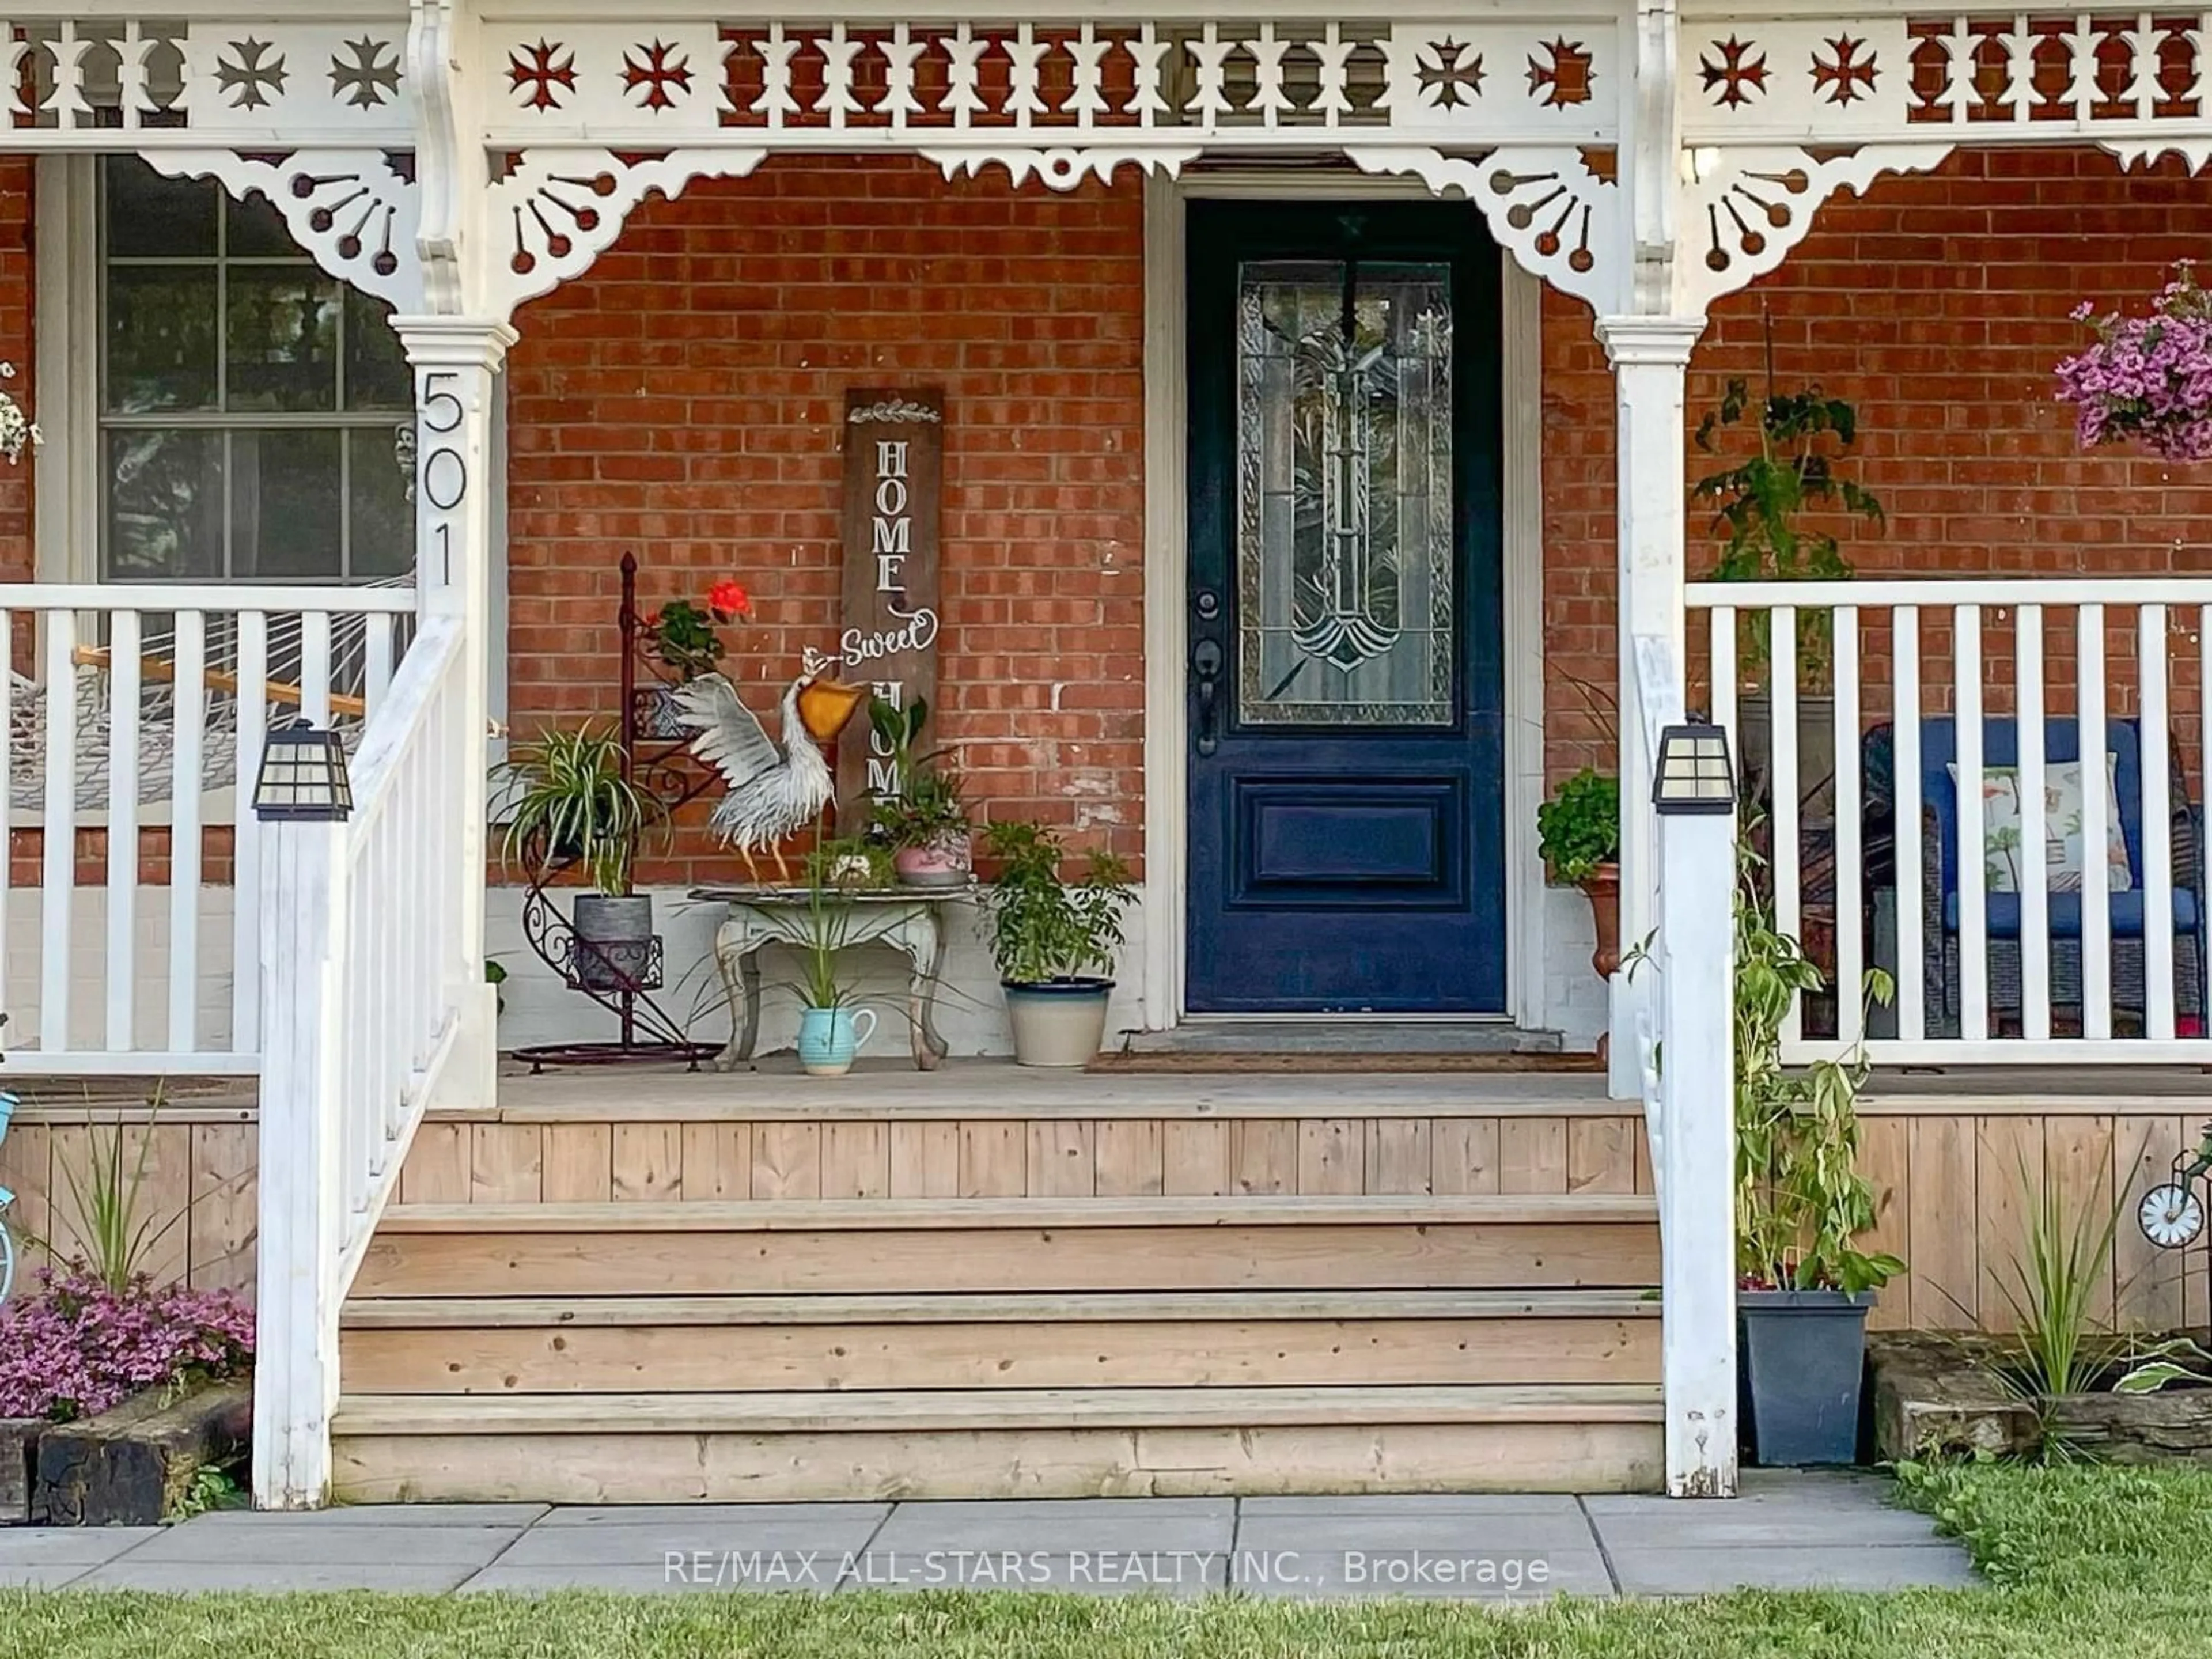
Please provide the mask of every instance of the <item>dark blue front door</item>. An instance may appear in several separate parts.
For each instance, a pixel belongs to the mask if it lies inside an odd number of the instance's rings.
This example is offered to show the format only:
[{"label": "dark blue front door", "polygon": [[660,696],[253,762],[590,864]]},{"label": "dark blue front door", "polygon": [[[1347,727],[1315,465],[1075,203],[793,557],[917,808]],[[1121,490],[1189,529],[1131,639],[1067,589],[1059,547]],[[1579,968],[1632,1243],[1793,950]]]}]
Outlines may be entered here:
[{"label": "dark blue front door", "polygon": [[1474,209],[1445,204],[1195,203],[1188,207],[1189,569],[1189,893],[1187,999],[1191,1012],[1493,1012],[1504,1009],[1498,255]]}]

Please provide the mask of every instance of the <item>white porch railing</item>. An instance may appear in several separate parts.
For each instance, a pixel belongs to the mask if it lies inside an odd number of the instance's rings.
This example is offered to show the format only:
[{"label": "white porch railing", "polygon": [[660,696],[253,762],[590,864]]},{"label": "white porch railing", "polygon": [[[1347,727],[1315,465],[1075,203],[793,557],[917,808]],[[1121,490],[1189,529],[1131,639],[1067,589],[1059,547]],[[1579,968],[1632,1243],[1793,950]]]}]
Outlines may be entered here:
[{"label": "white porch railing", "polygon": [[353,769],[355,806],[349,821],[264,823],[261,973],[269,989],[262,1079],[255,1492],[264,1507],[300,1507],[326,1502],[330,1472],[329,1414],[337,1401],[337,1312],[394,1186],[406,1147],[463,1035],[465,985],[481,982],[481,963],[464,961],[459,915],[481,893],[470,879],[466,790],[482,763],[481,705],[469,696],[464,619],[449,614],[428,620],[368,729]]},{"label": "white porch railing", "polygon": [[[2212,1060],[2205,1024],[2204,690],[2212,679],[2212,579],[2025,580],[1692,585],[1687,604],[1707,613],[1705,683],[1713,714],[1763,786],[1777,919],[1829,969],[1833,1006],[1792,1011],[1784,1057],[1800,1060],[1864,1042],[1877,1063],[2203,1062]],[[2047,822],[2046,791],[2063,786],[2064,802],[2080,801],[2080,854],[2054,865],[2046,836],[2075,829]],[[1870,964],[1895,974],[1895,1007],[1869,1010],[1855,990]],[[2014,778],[1990,797],[1959,781],[2001,772]],[[2126,850],[2106,849],[2109,821],[2120,824]]]},{"label": "white porch railing", "polygon": [[[263,839],[238,798],[249,793],[268,723],[297,715],[357,732],[382,704],[404,649],[416,601],[412,588],[29,584],[0,586],[0,709],[9,737],[6,828],[43,832],[37,898],[9,891],[9,860],[0,858],[0,1007],[9,1011],[10,1072],[68,1075],[252,1073],[258,1066],[258,873]],[[212,824],[231,825],[231,871],[209,871],[203,834]],[[142,831],[168,829],[167,881],[142,865]],[[105,869],[80,870],[79,831],[106,830]]]}]

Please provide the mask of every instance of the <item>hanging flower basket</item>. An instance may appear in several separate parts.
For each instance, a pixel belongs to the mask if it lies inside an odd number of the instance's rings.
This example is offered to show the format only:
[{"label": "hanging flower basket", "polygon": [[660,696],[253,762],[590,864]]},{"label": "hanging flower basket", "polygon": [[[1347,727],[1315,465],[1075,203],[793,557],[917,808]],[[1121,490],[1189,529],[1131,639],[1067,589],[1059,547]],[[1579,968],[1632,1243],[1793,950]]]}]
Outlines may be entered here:
[{"label": "hanging flower basket", "polygon": [[2087,301],[2071,314],[2094,329],[2097,342],[2057,365],[2058,399],[2075,406],[2079,441],[2084,448],[2123,442],[2137,442],[2154,455],[2177,461],[2212,458],[2212,294],[2197,285],[2188,261],[2175,265],[2173,279],[2154,298],[2148,316],[2099,315]]}]

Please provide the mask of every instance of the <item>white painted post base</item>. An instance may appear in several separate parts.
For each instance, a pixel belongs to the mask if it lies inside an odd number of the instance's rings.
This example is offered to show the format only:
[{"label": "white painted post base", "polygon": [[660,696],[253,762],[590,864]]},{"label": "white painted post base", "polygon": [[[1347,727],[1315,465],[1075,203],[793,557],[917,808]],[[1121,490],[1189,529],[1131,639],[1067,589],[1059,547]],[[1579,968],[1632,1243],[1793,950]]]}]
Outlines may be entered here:
[{"label": "white painted post base", "polygon": [[[1632,642],[1639,636],[1667,641],[1679,692],[1685,635],[1685,377],[1691,349],[1705,327],[1702,318],[1639,314],[1601,317],[1595,329],[1615,373],[1617,415],[1618,710],[1621,810],[1620,927],[1623,951],[1632,951],[1649,938],[1656,918],[1657,836],[1649,797],[1655,757],[1649,750]],[[1650,994],[1645,981],[1621,973],[1612,981],[1609,1092],[1614,1099],[1643,1097],[1641,1033]]]},{"label": "white painted post base", "polygon": [[1668,814],[1657,817],[1660,856],[1661,1134],[1658,1146],[1663,1306],[1662,1361],[1668,1492],[1672,1497],[1734,1497],[1737,1489],[1737,1354],[1732,1024],[1735,815]]},{"label": "white painted post base", "polygon": [[258,1205],[252,1490],[258,1509],[309,1509],[328,1504],[331,1473],[330,1425],[338,1392],[337,1267],[342,1226],[338,1110],[339,1008],[332,972],[346,916],[347,823],[273,821],[260,825],[259,950],[263,1058],[259,1087]]}]

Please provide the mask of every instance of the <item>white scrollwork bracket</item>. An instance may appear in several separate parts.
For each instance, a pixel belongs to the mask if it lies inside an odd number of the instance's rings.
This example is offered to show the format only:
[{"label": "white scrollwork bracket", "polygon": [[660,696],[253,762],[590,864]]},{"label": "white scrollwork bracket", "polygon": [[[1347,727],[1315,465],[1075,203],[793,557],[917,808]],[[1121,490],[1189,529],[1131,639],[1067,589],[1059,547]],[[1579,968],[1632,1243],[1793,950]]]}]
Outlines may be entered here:
[{"label": "white scrollwork bracket", "polygon": [[1861,194],[1881,173],[1925,171],[1941,164],[1952,145],[1941,142],[1866,144],[1849,152],[1819,158],[1794,146],[1694,150],[1679,221],[1680,245],[1676,261],[1680,313],[1702,316],[1712,302],[1772,270],[1811,232],[1816,210],[1840,187]]},{"label": "white scrollwork bracket", "polygon": [[2155,138],[2104,143],[2100,145],[2116,158],[2123,173],[2132,171],[2136,167],[2153,164],[2169,154],[2180,158],[2191,176],[2202,171],[2212,158],[2212,137],[2200,136],[2190,138]]},{"label": "white scrollwork bracket", "polygon": [[918,154],[939,167],[948,181],[963,173],[975,178],[990,164],[1005,167],[1017,188],[1034,175],[1052,189],[1066,191],[1079,185],[1087,175],[1109,184],[1116,169],[1125,163],[1172,177],[1201,154],[1201,146],[1137,149],[1089,147],[957,149],[924,146]]},{"label": "white scrollwork bracket", "polygon": [[236,200],[261,196],[280,213],[295,240],[330,275],[386,301],[403,313],[422,309],[424,283],[416,245],[420,197],[408,160],[378,149],[302,149],[277,161],[246,156],[228,149],[155,149],[144,152],[149,165],[171,178],[213,177]]},{"label": "white scrollwork bracket", "polygon": [[1477,159],[1447,156],[1432,149],[1352,146],[1345,153],[1364,173],[1418,175],[1438,195],[1455,191],[1481,208],[1493,235],[1525,270],[1558,289],[1583,299],[1601,316],[1620,309],[1628,278],[1622,192],[1592,170],[1579,148],[1504,146]]},{"label": "white scrollwork bracket", "polygon": [[494,313],[504,318],[517,306],[580,274],[617,240],[629,213],[651,192],[673,199],[699,176],[744,177],[757,167],[767,154],[761,147],[702,147],[673,150],[663,155],[630,160],[603,149],[543,149],[528,151],[506,176],[492,184],[488,207],[487,299]]}]

